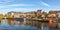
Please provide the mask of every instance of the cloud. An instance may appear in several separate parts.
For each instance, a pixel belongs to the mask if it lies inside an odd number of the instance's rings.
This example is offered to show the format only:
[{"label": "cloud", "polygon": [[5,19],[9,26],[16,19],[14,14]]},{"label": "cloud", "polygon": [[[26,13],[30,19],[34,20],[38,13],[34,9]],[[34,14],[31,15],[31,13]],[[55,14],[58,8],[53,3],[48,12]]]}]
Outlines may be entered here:
[{"label": "cloud", "polygon": [[41,1],[40,3],[45,6],[50,7],[50,5],[46,3]]},{"label": "cloud", "polygon": [[11,11],[20,12],[28,12],[37,10],[37,8],[9,8],[5,9],[1,9],[0,12],[1,13],[5,14]]},{"label": "cloud", "polygon": [[7,3],[15,1],[13,0],[0,0],[0,4],[4,4]]},{"label": "cloud", "polygon": [[5,6],[0,6],[0,9],[5,8],[9,8]]},{"label": "cloud", "polygon": [[32,4],[10,4],[12,5],[7,5],[10,6],[35,6]]},{"label": "cloud", "polygon": [[0,5],[0,9],[2,9],[13,8],[6,5]]},{"label": "cloud", "polygon": [[13,8],[8,10],[13,11],[19,11],[26,12],[30,11],[37,10],[37,8]]},{"label": "cloud", "polygon": [[16,7],[20,8],[20,6],[26,7],[29,6],[36,6],[32,4],[11,4],[9,5],[0,5],[0,9],[5,9],[14,8],[18,8]]}]

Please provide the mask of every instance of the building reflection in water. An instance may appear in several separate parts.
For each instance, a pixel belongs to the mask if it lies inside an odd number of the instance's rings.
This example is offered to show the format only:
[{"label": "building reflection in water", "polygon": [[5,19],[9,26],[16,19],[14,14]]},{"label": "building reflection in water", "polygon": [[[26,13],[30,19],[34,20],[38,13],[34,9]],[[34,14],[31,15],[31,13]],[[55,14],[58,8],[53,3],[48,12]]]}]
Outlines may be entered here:
[{"label": "building reflection in water", "polygon": [[50,23],[44,22],[32,21],[28,20],[30,21],[27,21],[27,24],[31,25],[29,26],[34,26],[38,28],[40,28],[40,30],[60,30],[59,27],[60,29],[60,24],[58,23]]},{"label": "building reflection in water", "polygon": [[14,22],[14,20],[8,19],[7,19],[7,23],[10,25],[16,24]]},{"label": "building reflection in water", "polygon": [[33,27],[33,26],[39,28],[40,30],[44,30],[45,26],[46,28],[48,23],[43,22],[33,21],[27,20],[27,24]]},{"label": "building reflection in water", "polygon": [[7,18],[8,24],[12,25],[13,24],[22,24],[22,22],[14,20],[8,19]]},{"label": "building reflection in water", "polygon": [[[18,24],[18,25],[29,25],[30,27],[36,27],[39,28],[40,30],[60,30],[60,23],[52,23],[52,24],[46,22],[30,21],[30,20],[28,20],[25,22],[26,24],[24,24],[24,21],[16,21],[16,20],[11,20],[11,19],[2,20],[0,21],[1,24],[4,24],[2,22],[6,23],[4,25],[6,24],[9,24],[9,25],[15,25],[15,24]],[[4,22],[5,21],[5,22]]]},{"label": "building reflection in water", "polygon": [[52,30],[60,30],[59,28],[59,24],[58,26],[59,23],[51,23],[53,24],[49,24],[49,29]]}]

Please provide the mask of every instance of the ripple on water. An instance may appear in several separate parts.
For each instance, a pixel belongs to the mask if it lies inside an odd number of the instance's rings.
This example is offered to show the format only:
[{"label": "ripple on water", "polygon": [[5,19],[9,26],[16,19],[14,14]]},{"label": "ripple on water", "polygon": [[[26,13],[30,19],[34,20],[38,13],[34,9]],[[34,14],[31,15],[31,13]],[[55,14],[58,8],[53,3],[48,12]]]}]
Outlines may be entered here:
[{"label": "ripple on water", "polygon": [[38,28],[29,26],[30,25],[19,25],[17,24],[9,25],[6,20],[2,20],[1,24],[0,25],[0,30],[38,30]]}]

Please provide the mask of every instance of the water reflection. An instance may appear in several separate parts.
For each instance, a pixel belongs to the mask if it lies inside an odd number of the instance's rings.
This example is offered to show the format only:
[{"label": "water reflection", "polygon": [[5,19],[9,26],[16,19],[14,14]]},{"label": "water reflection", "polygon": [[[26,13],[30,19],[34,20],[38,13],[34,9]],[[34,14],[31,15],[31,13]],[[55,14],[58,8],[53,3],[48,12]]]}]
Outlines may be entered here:
[{"label": "water reflection", "polygon": [[41,30],[60,30],[60,23],[50,23],[44,22],[32,21],[29,20],[27,24],[31,25],[33,27],[34,26],[40,29]]},{"label": "water reflection", "polygon": [[59,27],[59,23],[54,23],[51,25],[49,25],[49,29],[52,30],[60,30]]},{"label": "water reflection", "polygon": [[[0,30],[60,30],[60,23],[55,23],[49,24],[51,23],[43,22],[33,21],[29,21],[27,20],[26,22],[22,21],[23,22],[14,20],[8,19],[2,19],[0,22]],[[26,24],[25,25],[25,23],[26,23]]]},{"label": "water reflection", "polygon": [[[0,30],[37,30],[39,29],[35,27],[31,27],[30,25],[24,25],[24,23],[19,21],[6,19],[3,19],[2,21],[1,19]],[[22,25],[21,26],[21,24],[22,24]]]}]

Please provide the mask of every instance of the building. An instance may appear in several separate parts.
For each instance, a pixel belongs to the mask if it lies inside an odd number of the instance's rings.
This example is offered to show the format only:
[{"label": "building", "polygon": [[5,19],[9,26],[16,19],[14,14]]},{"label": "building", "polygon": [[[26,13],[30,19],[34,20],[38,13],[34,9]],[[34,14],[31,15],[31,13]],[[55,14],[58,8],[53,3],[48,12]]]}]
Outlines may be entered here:
[{"label": "building", "polygon": [[12,17],[15,18],[25,17],[26,16],[24,12],[16,12],[10,11],[12,12],[8,12],[6,15],[11,17],[12,19]]},{"label": "building", "polygon": [[49,10],[49,14],[55,14],[60,13],[60,10],[54,10],[56,11],[51,10],[50,12]]},{"label": "building", "polygon": [[41,10],[37,10],[37,14],[41,14],[42,12],[42,8]]},{"label": "building", "polygon": [[26,17],[25,13],[23,12],[17,12],[14,14],[14,18],[21,18],[19,17],[23,18]]},{"label": "building", "polygon": [[54,11],[49,11],[48,15],[49,14],[48,16],[51,17],[57,17],[57,14],[59,18],[60,16],[60,10],[56,10]]},{"label": "building", "polygon": [[28,12],[24,13],[26,14],[26,17],[31,17],[32,18],[36,17],[36,12],[34,11],[30,11],[32,12]]},{"label": "building", "polygon": [[42,17],[45,17],[45,15],[48,15],[46,11],[45,13],[43,10],[42,15]]}]

